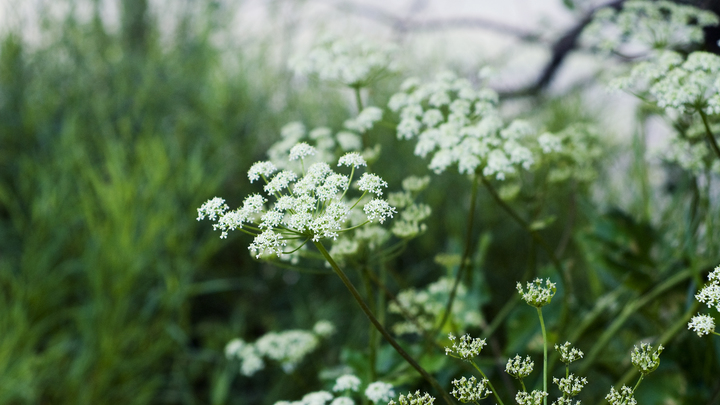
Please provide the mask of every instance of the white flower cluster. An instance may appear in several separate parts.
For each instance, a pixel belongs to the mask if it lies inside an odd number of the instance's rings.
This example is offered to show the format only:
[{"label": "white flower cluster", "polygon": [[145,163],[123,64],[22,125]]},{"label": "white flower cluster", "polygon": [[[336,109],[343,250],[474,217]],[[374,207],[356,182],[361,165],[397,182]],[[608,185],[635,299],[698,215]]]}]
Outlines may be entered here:
[{"label": "white flower cluster", "polygon": [[[698,301],[707,305],[709,309],[715,308],[718,311],[720,311],[720,266],[717,266],[708,276],[708,283],[694,296]],[[717,334],[715,331],[715,319],[709,315],[703,314],[699,314],[694,316],[688,324],[688,329],[691,329],[701,336],[712,333]]]},{"label": "white flower cluster", "polygon": [[542,405],[544,400],[548,395],[546,392],[538,390],[534,390],[528,394],[526,391],[519,391],[516,395],[516,402],[520,405]]},{"label": "white flower cluster", "polygon": [[640,373],[644,376],[656,370],[660,362],[659,356],[664,349],[662,345],[658,346],[657,351],[650,345],[642,342],[639,347],[635,346],[633,351],[631,354],[631,363],[637,368]]},{"label": "white flower cluster", "polygon": [[558,387],[563,394],[564,398],[568,399],[577,395],[578,395],[587,383],[587,379],[584,377],[578,377],[572,374],[568,375],[570,376],[561,379],[553,378],[553,381]]},{"label": "white flower cluster", "polygon": [[359,133],[364,133],[373,127],[375,123],[381,119],[384,111],[378,107],[370,106],[366,108],[355,118],[345,121],[344,125],[347,129],[355,131]]},{"label": "white flower cluster", "polygon": [[533,371],[534,363],[528,355],[524,361],[518,354],[513,358],[509,358],[506,367],[505,371],[510,375],[518,379],[522,379],[530,375]]},{"label": "white flower cluster", "polygon": [[538,143],[543,153],[541,163],[548,167],[548,181],[552,183],[564,182],[570,179],[580,183],[588,183],[596,179],[598,175],[597,165],[604,156],[601,140],[598,130],[592,126],[585,124],[573,124],[556,133],[545,132],[538,137]]},{"label": "white flower cluster", "polygon": [[612,386],[610,392],[605,398],[609,403],[611,405],[637,405],[637,402],[633,396],[634,392],[630,387],[624,386],[618,392]]},{"label": "white flower cluster", "polygon": [[448,347],[445,348],[446,355],[470,361],[469,360],[479,355],[482,349],[486,344],[486,339],[473,338],[468,334],[461,336],[458,343],[455,342],[456,338],[453,334],[449,334],[448,338],[453,343],[452,348]]},{"label": "white flower cluster", "polygon": [[[265,255],[281,255],[288,239],[311,238],[315,242],[325,238],[336,239],[347,219],[349,208],[343,199],[351,183],[355,168],[364,165],[364,160],[356,153],[349,153],[342,157],[338,166],[352,166],[351,177],[334,172],[326,162],[319,162],[311,165],[299,176],[291,170],[278,171],[272,162],[257,162],[249,169],[248,176],[252,182],[261,178],[265,183],[264,191],[276,200],[272,208],[265,209],[266,198],[257,194],[247,197],[242,207],[234,211],[225,211],[227,206],[216,198],[205,203],[198,211],[200,217],[205,216],[218,219],[214,227],[223,231],[220,237],[227,237],[227,230],[233,230],[247,225],[250,230],[258,232],[248,249],[258,258]],[[382,188],[388,184],[376,175],[365,173],[357,183],[360,189],[365,192],[352,207],[356,206],[367,193],[377,196],[363,205],[363,209],[366,215],[366,223],[376,221],[382,223],[397,211],[385,201],[376,197],[382,196]],[[300,159],[314,153],[314,148],[306,143],[301,143],[290,149],[290,159]]]},{"label": "white flower cluster", "polygon": [[[421,395],[419,391],[414,392],[416,393],[409,393],[406,395],[399,395],[397,405],[432,405],[436,399],[427,393]],[[388,405],[394,405],[397,403],[391,399],[388,403]]]},{"label": "white flower cluster", "polygon": [[[266,366],[263,358],[278,362],[286,373],[291,373],[304,358],[318,347],[321,338],[329,336],[328,327],[329,321],[320,321],[313,327],[313,332],[301,330],[290,330],[276,333],[276,332],[267,333],[252,344],[239,339],[234,339],[225,346],[225,354],[228,359],[237,359],[240,363],[240,373],[245,376],[251,376]],[[324,333],[316,333],[316,329]]]},{"label": "white flower cluster", "polygon": [[453,380],[452,383],[454,387],[451,393],[455,398],[464,403],[478,401],[488,397],[492,392],[487,388],[488,384],[488,380],[484,378],[479,381],[473,376],[468,379],[465,377]]},{"label": "white flower cluster", "polygon": [[598,10],[595,14],[592,22],[588,25],[583,33],[583,42],[588,42],[605,51],[616,50],[623,42],[635,47],[639,45],[653,49],[672,49],[703,41],[703,27],[718,24],[718,18],[712,12],[701,10],[691,6],[682,5],[669,1],[630,0],[624,3],[620,12],[610,7]]},{"label": "white flower cluster", "polygon": [[528,170],[535,160],[532,151],[525,145],[534,140],[535,131],[526,121],[516,120],[506,127],[496,108],[498,95],[487,87],[476,91],[468,80],[456,77],[453,73],[445,72],[440,74],[431,82],[423,84],[417,79],[407,79],[401,87],[401,91],[393,96],[388,103],[391,110],[399,112],[401,120],[397,127],[397,137],[404,139],[418,138],[414,153],[422,158],[433,152],[429,168],[439,174],[457,162],[459,172],[470,174],[481,168],[483,175],[504,179],[507,174],[515,173],[518,166]]},{"label": "white flower cluster", "polygon": [[581,358],[583,358],[584,354],[583,352],[571,346],[571,342],[566,342],[561,345],[555,344],[555,348],[559,353],[561,357],[561,361],[567,365]]},{"label": "white flower cluster", "polygon": [[676,110],[680,113],[702,111],[707,114],[720,114],[720,56],[711,53],[698,51],[690,54],[686,60],[678,53],[670,51],[664,51],[651,60],[639,63],[633,68],[629,76],[617,79],[610,83],[612,88],[626,89],[633,93],[637,94],[646,90],[659,107],[671,110]]},{"label": "white flower cluster", "polygon": [[[388,308],[389,312],[413,319],[393,324],[393,330],[397,335],[419,333],[432,330],[443,315],[455,280],[449,277],[444,277],[420,290],[412,288],[403,290],[397,295],[396,300],[390,303]],[[453,325],[461,330],[471,327],[479,327],[483,318],[477,309],[479,305],[468,292],[464,284],[459,284],[456,292],[454,304],[452,308],[449,320]]]},{"label": "white flower cluster", "polygon": [[333,135],[332,129],[325,127],[318,127],[308,131],[302,123],[296,121],[286,124],[280,131],[281,139],[271,146],[268,151],[269,161],[279,169],[287,169],[295,166],[288,158],[291,150],[299,144],[303,142],[314,146],[314,154],[306,155],[303,160],[306,167],[314,163],[331,161],[337,158],[336,153],[338,145],[343,152],[359,151],[362,147],[362,138],[357,134],[345,131]]},{"label": "white flower cluster", "polygon": [[290,67],[297,75],[311,75],[316,76],[321,80],[341,84],[352,87],[364,87],[381,78],[396,71],[397,67],[392,58],[395,48],[390,45],[382,45],[376,44],[364,38],[344,39],[336,39],[328,37],[323,39],[306,55],[297,56],[291,59]]},{"label": "white flower cluster", "polygon": [[355,405],[355,403],[350,397],[338,397],[333,399],[333,395],[326,391],[316,391],[305,395],[300,401],[278,401],[273,405],[326,405],[330,401],[330,405]]},{"label": "white flower cluster", "polygon": [[543,287],[543,282],[539,277],[533,281],[526,283],[527,292],[524,290],[520,282],[517,283],[516,287],[522,298],[527,304],[539,308],[548,304],[549,304],[556,291],[556,284],[547,279]]},{"label": "white flower cluster", "polygon": [[335,392],[341,392],[347,390],[357,392],[361,383],[360,379],[356,376],[351,374],[346,374],[337,378],[333,390]]},{"label": "white flower cluster", "polygon": [[375,404],[386,401],[390,400],[395,394],[393,387],[391,384],[380,381],[376,381],[368,385],[365,391],[365,395],[369,400]]}]

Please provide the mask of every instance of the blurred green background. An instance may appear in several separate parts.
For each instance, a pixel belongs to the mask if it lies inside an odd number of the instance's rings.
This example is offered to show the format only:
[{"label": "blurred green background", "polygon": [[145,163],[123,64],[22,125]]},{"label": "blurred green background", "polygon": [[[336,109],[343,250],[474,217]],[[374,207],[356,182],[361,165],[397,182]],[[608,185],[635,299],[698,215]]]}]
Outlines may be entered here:
[{"label": "blurred green background", "polygon": [[[345,92],[315,84],[296,86],[287,70],[273,61],[274,43],[258,37],[251,53],[242,47],[229,52],[214,39],[230,27],[221,7],[211,1],[178,14],[171,35],[163,35],[145,0],[123,0],[119,29],[108,29],[96,8],[88,18],[39,12],[40,41],[28,41],[21,32],[5,31],[0,44],[0,404],[270,404],[281,399],[291,400],[328,385],[317,373],[337,364],[366,365],[367,322],[338,280],[320,264],[317,274],[301,274],[254,261],[247,252],[248,237],[238,233],[222,242],[206,223],[196,222],[196,208],[208,199],[221,194],[233,208],[253,189],[244,173],[279,136],[279,129],[288,121],[301,120],[309,127],[327,125],[336,128],[356,111]],[[718,339],[698,339],[676,323],[692,306],[692,295],[711,266],[717,265],[720,237],[700,249],[693,241],[695,219],[687,207],[696,180],[676,170],[663,206],[655,206],[643,187],[648,188],[641,131],[627,149],[607,140],[607,152],[638,162],[629,173],[631,203],[622,208],[596,201],[612,201],[615,189],[602,169],[595,187],[564,186],[544,191],[553,197],[517,199],[514,206],[530,216],[541,209],[559,219],[543,231],[547,240],[561,240],[570,220],[574,231],[563,256],[574,284],[561,286],[560,295],[573,288],[569,319],[558,341],[589,319],[574,343],[589,352],[629,304],[638,306],[587,367],[592,382],[586,395],[599,399],[629,368],[628,350],[641,339],[671,333],[661,368],[643,387],[647,403],[702,403],[718,397],[720,368]],[[480,283],[484,314],[489,320],[503,308],[517,281],[527,273],[556,276],[529,236],[513,224],[488,195],[481,193],[476,237],[491,247],[473,263],[474,286]],[[401,278],[392,289],[427,285],[446,272],[432,261],[435,253],[459,253],[462,248],[470,182],[451,172],[435,177],[423,198],[435,211],[426,234],[414,242],[394,264]],[[240,336],[249,342],[269,331],[309,328],[320,319],[332,320],[339,332],[294,373],[284,374],[277,366],[250,378],[237,376],[237,365],[224,359],[223,348],[230,339]],[[528,116],[554,132],[574,123],[594,124],[597,112],[584,105],[577,88],[556,96],[541,95],[524,100]],[[538,353],[535,314],[519,306],[496,335],[505,356],[516,350]],[[408,175],[426,173],[425,162],[414,158],[382,160],[373,168],[393,185]],[[383,156],[412,156],[413,144],[396,140],[393,131],[381,128],[371,134],[383,147]],[[403,77],[393,77],[369,93],[369,103],[383,107]],[[459,371],[438,352],[435,368],[445,386]],[[392,351],[382,349],[385,370],[401,362]],[[685,269],[693,270],[666,289],[656,288]],[[717,200],[699,205],[706,215],[717,215]],[[560,315],[551,308],[548,320],[552,328]],[[421,380],[407,380],[406,388],[423,387]]]}]

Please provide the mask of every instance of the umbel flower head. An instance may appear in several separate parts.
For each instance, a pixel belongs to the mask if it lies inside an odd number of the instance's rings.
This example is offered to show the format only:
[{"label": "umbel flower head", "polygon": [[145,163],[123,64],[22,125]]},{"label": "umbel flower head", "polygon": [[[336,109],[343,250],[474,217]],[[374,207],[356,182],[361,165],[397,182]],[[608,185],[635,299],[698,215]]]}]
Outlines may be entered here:
[{"label": "umbel flower head", "polygon": [[660,344],[656,350],[650,345],[642,342],[639,347],[635,346],[631,356],[632,364],[637,368],[640,373],[644,376],[656,370],[660,362],[659,355],[665,348]]},{"label": "umbel flower head", "polygon": [[553,382],[555,383],[566,398],[570,398],[578,395],[587,383],[587,379],[584,377],[578,377],[572,374],[568,375],[570,376],[561,379],[553,378]]},{"label": "umbel flower head", "polygon": [[320,41],[307,55],[294,57],[290,62],[290,66],[296,74],[317,76],[321,80],[346,85],[352,87],[364,87],[381,78],[396,71],[397,67],[392,58],[394,47],[390,45],[382,45],[376,44],[366,38],[338,39],[327,37]]},{"label": "umbel flower head", "polygon": [[436,399],[427,393],[421,395],[419,390],[414,393],[409,393],[406,395],[399,395],[397,404],[394,400],[390,400],[387,405],[396,405],[394,404],[403,405],[432,405]]},{"label": "umbel flower head", "polygon": [[697,316],[694,316],[688,324],[688,329],[690,329],[697,333],[699,337],[700,336],[706,335],[714,332],[715,328],[715,321],[711,316],[702,314],[698,314]]},{"label": "umbel flower head", "polygon": [[394,397],[395,393],[391,384],[384,382],[380,381],[376,381],[368,385],[365,391],[365,396],[372,402],[376,404],[387,401]]},{"label": "umbel flower head", "polygon": [[526,290],[523,288],[521,283],[517,283],[516,287],[522,298],[529,305],[539,308],[548,304],[549,304],[556,291],[556,284],[547,279],[544,283],[539,277],[533,281],[526,284]]},{"label": "umbel flower head", "polygon": [[460,341],[456,343],[456,338],[453,334],[449,334],[449,340],[453,342],[453,346],[444,348],[447,355],[465,360],[469,360],[479,355],[480,352],[486,344],[486,340],[478,338],[471,338],[469,334],[464,335],[460,337]]},{"label": "umbel flower head", "polygon": [[623,386],[620,391],[616,391],[612,386],[610,392],[605,398],[609,403],[611,405],[637,405],[637,401],[635,399],[633,395],[634,394],[633,389],[627,386]]},{"label": "umbel flower head", "polygon": [[487,389],[488,384],[488,380],[484,378],[479,381],[472,375],[469,380],[463,376],[460,380],[456,379],[452,381],[454,388],[451,393],[455,398],[464,403],[471,402],[476,402],[489,396],[493,392]]},{"label": "umbel flower head", "polygon": [[415,78],[405,80],[399,93],[393,95],[389,102],[389,108],[399,113],[400,121],[397,127],[397,137],[403,139],[417,139],[415,154],[423,158],[432,153],[429,168],[439,174],[456,163],[460,173],[471,174],[479,170],[486,176],[492,176],[501,180],[521,167],[528,170],[535,161],[533,149],[542,153],[538,145],[535,131],[526,121],[516,120],[506,126],[496,107],[499,95],[489,88],[475,89],[469,81],[450,72],[442,72],[431,82],[423,83]]},{"label": "umbel flower head", "polygon": [[282,255],[289,241],[313,239],[313,243],[325,238],[336,239],[344,227],[349,211],[360,203],[367,194],[375,197],[364,203],[363,210],[367,219],[362,225],[375,221],[382,223],[395,214],[396,210],[380,197],[388,184],[375,174],[365,173],[356,184],[364,193],[352,203],[346,202],[345,197],[349,189],[356,169],[366,164],[358,153],[349,153],[340,158],[338,165],[349,167],[351,171],[349,176],[337,173],[325,162],[316,162],[305,169],[303,159],[315,153],[315,148],[306,143],[299,143],[289,150],[289,161],[299,160],[301,171],[297,173],[291,169],[279,170],[272,162],[257,162],[249,169],[248,176],[251,182],[262,180],[265,184],[264,191],[274,202],[270,208],[265,206],[269,199],[259,194],[254,194],[246,198],[242,207],[230,212],[222,199],[214,198],[198,209],[198,220],[207,218],[218,221],[213,227],[221,232],[221,238],[225,238],[230,230],[241,229],[256,236],[248,248],[257,258],[267,255]]},{"label": "umbel flower head", "polygon": [[548,396],[546,392],[538,390],[534,390],[528,394],[526,391],[519,391],[516,395],[516,402],[520,405],[542,405],[544,398]]},{"label": "umbel flower head", "polygon": [[555,344],[555,348],[559,353],[561,357],[561,361],[567,365],[581,358],[583,358],[584,354],[583,352],[571,346],[571,342],[566,342],[562,345]]},{"label": "umbel flower head", "polygon": [[513,358],[508,359],[506,366],[506,372],[510,375],[518,379],[522,379],[530,375],[533,371],[534,363],[528,355],[524,361],[518,354]]}]

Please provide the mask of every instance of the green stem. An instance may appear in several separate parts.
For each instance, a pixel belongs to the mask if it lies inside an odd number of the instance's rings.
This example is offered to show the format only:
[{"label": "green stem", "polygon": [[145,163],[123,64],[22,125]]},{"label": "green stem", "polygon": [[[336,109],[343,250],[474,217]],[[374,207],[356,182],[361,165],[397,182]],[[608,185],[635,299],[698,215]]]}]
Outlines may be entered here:
[{"label": "green stem", "polygon": [[[377,331],[374,326],[370,323],[368,332],[369,340],[368,344],[369,348],[369,375],[370,381],[375,381],[377,378],[377,342],[376,337]],[[372,291],[372,287],[369,273],[370,271],[367,266],[363,266],[361,272],[367,301],[374,307],[370,307],[371,312],[376,312],[377,308],[373,306],[375,302]]]},{"label": "green stem", "polygon": [[470,362],[474,367],[481,375],[484,379],[488,381],[488,385],[493,394],[500,405],[504,405],[503,401],[502,401],[497,392],[497,391],[484,373],[477,365],[474,361],[470,360]]},{"label": "green stem", "polygon": [[469,264],[472,244],[472,234],[474,219],[477,196],[478,184],[478,173],[473,178],[471,194],[470,209],[468,214],[465,241],[465,246],[462,258],[454,282],[450,295],[440,322],[433,332],[433,336],[437,335],[438,332],[441,331],[448,319],[451,313],[453,304],[463,274]]},{"label": "green stem", "polygon": [[314,243],[317,248],[328,262],[344,284],[370,321],[382,335],[405,360],[431,385],[441,394],[448,405],[453,405],[453,402],[449,395],[440,385],[434,377],[433,377],[412,358],[397,342],[377,319],[352,283],[330,255],[320,241]]},{"label": "green stem", "polygon": [[708,142],[716,155],[720,158],[720,148],[717,143],[713,134],[710,129],[707,117],[704,111],[700,107],[698,110],[702,119],[706,132],[706,137]]},{"label": "green stem", "polygon": [[[537,310],[541,326],[543,338],[543,374],[543,391],[548,394],[547,383],[547,374],[548,360],[547,362],[548,354],[548,348],[547,335],[543,316],[541,307],[536,307]],[[547,396],[545,396],[543,400],[543,404],[547,405]]]}]

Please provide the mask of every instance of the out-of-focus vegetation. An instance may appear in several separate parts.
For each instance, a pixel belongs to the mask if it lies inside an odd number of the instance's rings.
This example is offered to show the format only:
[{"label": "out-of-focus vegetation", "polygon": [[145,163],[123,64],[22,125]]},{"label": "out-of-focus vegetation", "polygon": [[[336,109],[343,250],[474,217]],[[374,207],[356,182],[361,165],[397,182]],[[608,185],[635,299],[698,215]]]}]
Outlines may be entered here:
[{"label": "out-of-focus vegetation", "polygon": [[[300,119],[310,128],[322,125],[338,128],[356,112],[351,92],[311,81],[299,83],[271,60],[269,45],[227,50],[212,39],[229,28],[221,10],[213,4],[178,15],[173,33],[162,36],[145,0],[125,0],[121,28],[109,29],[97,13],[87,20],[70,13],[62,18],[43,16],[42,41],[29,43],[20,32],[6,33],[0,43],[0,404],[270,404],[327,387],[337,366],[344,365],[365,379],[369,374],[410,389],[426,386],[388,345],[381,345],[371,373],[367,320],[326,266],[293,270],[253,261],[246,249],[250,238],[237,232],[222,243],[206,224],[195,222],[197,206],[220,193],[235,207],[253,190],[244,173],[253,162],[261,160],[285,123]],[[704,180],[668,165],[666,185],[653,191],[645,161],[644,127],[639,126],[634,139],[620,146],[600,132],[605,155],[593,184],[550,185],[530,174],[515,179],[525,187],[521,193],[506,190],[507,202],[531,222],[540,217],[554,219],[536,225],[564,263],[566,274],[557,274],[543,250],[485,193],[480,193],[473,239],[477,249],[464,281],[484,317],[480,335],[497,315],[507,319],[493,333],[494,358],[484,359],[491,378],[500,379],[496,360],[519,352],[540,353],[535,315],[512,300],[516,282],[540,275],[562,280],[556,301],[547,308],[552,341],[571,340],[590,357],[580,366],[591,381],[583,394],[600,399],[611,384],[632,378],[627,352],[639,340],[652,338],[665,344],[661,368],[646,381],[637,395],[648,403],[700,403],[719,396],[719,339],[701,339],[686,330],[687,317],[697,312],[692,297],[706,271],[719,263],[720,241],[716,221],[720,201],[708,184],[718,185],[715,173]],[[392,264],[386,286],[391,292],[428,285],[444,275],[454,276],[464,241],[471,182],[451,170],[434,178],[422,198],[434,209],[426,234],[413,241]],[[250,378],[238,375],[237,364],[224,358],[224,345],[236,336],[251,341],[272,330],[307,329],[323,318],[332,321],[339,331],[290,374],[272,367]],[[563,95],[524,98],[526,117],[554,133],[574,125],[597,125],[597,113],[583,104],[580,88]],[[372,168],[393,186],[410,174],[427,174],[426,162],[412,155],[414,144],[397,140],[393,129],[379,127],[368,135],[382,146],[382,157]],[[437,350],[422,361],[445,387],[464,370]],[[633,161],[621,184],[632,203],[615,207],[612,162]],[[366,93],[368,104],[384,107],[402,78],[389,77]],[[413,337],[400,340],[418,354],[425,348]],[[640,111],[639,123],[659,112],[649,108]],[[444,252],[450,257],[442,267],[433,256]],[[388,293],[374,286],[377,295]]]}]

